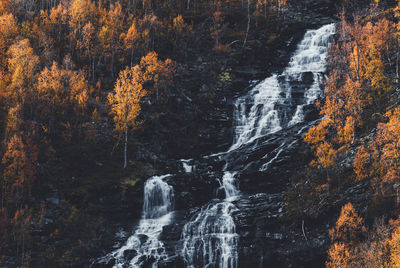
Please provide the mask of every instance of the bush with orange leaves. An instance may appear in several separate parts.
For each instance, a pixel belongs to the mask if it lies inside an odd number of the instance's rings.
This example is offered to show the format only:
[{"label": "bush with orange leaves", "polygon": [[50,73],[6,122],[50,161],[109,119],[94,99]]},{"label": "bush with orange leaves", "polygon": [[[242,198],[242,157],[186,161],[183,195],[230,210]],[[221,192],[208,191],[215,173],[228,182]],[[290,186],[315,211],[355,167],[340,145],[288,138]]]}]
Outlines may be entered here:
[{"label": "bush with orange leaves", "polygon": [[[367,233],[365,228],[362,224],[362,218],[358,216],[351,204],[349,203],[342,207],[341,216],[338,218],[336,226],[331,230],[330,235],[332,242],[333,242],[328,252],[328,258],[325,266],[332,268],[355,267],[372,268],[381,267],[396,268],[400,267],[400,220],[390,220],[386,224],[382,218],[375,221],[374,225]],[[363,237],[366,239],[359,239]]]},{"label": "bush with orange leaves", "polygon": [[360,240],[363,234],[366,230],[363,224],[363,220],[357,213],[354,209],[353,205],[351,203],[347,203],[342,207],[340,215],[338,219],[334,228],[330,230],[329,235],[332,242],[342,242],[348,244],[354,243]]},{"label": "bush with orange leaves", "polygon": [[387,195],[394,192],[393,185],[400,182],[400,163],[398,160],[400,157],[400,150],[399,146],[400,142],[400,108],[396,108],[395,110],[389,112],[385,115],[389,122],[378,124],[378,132],[374,141],[368,146],[361,146],[358,151],[354,163],[354,171],[357,176],[357,180],[361,180],[367,178],[372,178],[374,182],[372,186],[378,193]]},{"label": "bush with orange leaves", "polygon": [[332,244],[328,252],[328,259],[326,263],[326,267],[353,267],[351,263],[353,262],[352,260],[353,256],[352,249],[355,244],[360,241],[360,240],[366,231],[365,227],[363,225],[363,219],[358,215],[354,209],[353,205],[351,203],[347,203],[342,207],[340,215],[338,219],[334,228],[330,230],[329,234]]}]

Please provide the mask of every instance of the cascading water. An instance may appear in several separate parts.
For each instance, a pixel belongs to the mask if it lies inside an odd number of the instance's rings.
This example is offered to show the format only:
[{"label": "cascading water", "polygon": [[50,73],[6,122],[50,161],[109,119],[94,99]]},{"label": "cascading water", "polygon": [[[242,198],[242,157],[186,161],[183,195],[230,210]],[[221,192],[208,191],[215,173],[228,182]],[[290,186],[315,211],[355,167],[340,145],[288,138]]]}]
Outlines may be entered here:
[{"label": "cascading water", "polygon": [[[288,66],[281,75],[274,75],[266,79],[257,85],[245,96],[239,98],[235,103],[234,120],[235,118],[235,137],[234,142],[229,151],[235,150],[241,146],[252,142],[261,137],[278,131],[285,127],[294,125],[303,122],[304,116],[303,109],[305,105],[311,104],[320,96],[323,74],[326,70],[326,59],[330,40],[335,32],[335,24],[328,24],[316,30],[308,30],[290,61]],[[311,84],[304,91],[304,88],[298,88],[300,83],[302,87],[305,79],[310,80]]]},{"label": "cascading water", "polygon": [[[300,123],[304,121],[304,110],[305,106],[313,103],[320,95],[322,82],[326,66],[326,59],[330,39],[335,32],[334,24],[324,25],[321,29],[307,31],[290,61],[288,67],[279,75],[275,74],[256,85],[247,95],[239,98],[235,101],[234,122],[235,137],[233,144],[227,152],[216,154],[208,157],[216,157],[225,162],[222,179],[218,191],[218,196],[224,195],[224,199],[214,199],[206,205],[185,224],[182,231],[182,240],[183,244],[181,254],[187,267],[230,268],[238,268],[238,248],[239,236],[236,232],[236,227],[232,214],[239,209],[233,204],[240,196],[238,181],[239,171],[231,171],[232,162],[242,146],[251,145],[260,138]],[[144,195],[143,215],[133,235],[129,237],[124,245],[99,260],[99,262],[109,264],[114,259],[114,267],[149,267],[157,267],[160,261],[168,258],[163,242],[158,239],[164,227],[172,222],[174,197],[172,187],[163,180],[170,175],[151,177],[145,182]],[[282,152],[293,145],[296,141],[286,141],[263,157],[268,161],[261,166],[260,171],[266,171]],[[181,163],[185,173],[192,173],[194,169],[193,160],[182,159]],[[307,126],[299,130],[300,134]]]},{"label": "cascading water", "polygon": [[[322,78],[326,68],[326,60],[330,39],[335,32],[335,24],[324,25],[321,29],[307,31],[304,37],[290,61],[288,66],[281,75],[274,75],[266,79],[257,85],[245,96],[240,98],[236,101],[234,114],[235,124],[235,139],[228,152],[214,155],[226,160],[227,155],[244,145],[249,144],[261,137],[300,123],[304,121],[304,106],[311,104],[321,95]],[[204,207],[184,227],[182,232],[183,246],[182,255],[188,267],[203,267],[234,268],[238,266],[238,256],[237,249],[239,237],[236,231],[236,227],[231,214],[237,209],[232,202],[240,195],[235,177],[237,172],[228,171],[228,161],[223,169],[224,173],[220,189],[224,190],[225,200],[214,200]],[[265,171],[268,167],[280,154],[286,144],[282,144],[273,158],[261,167],[261,171]],[[298,88],[307,84],[306,88]],[[309,83],[304,83],[304,80],[309,80]]]},{"label": "cascading water", "polygon": [[236,231],[236,227],[232,217],[232,212],[238,209],[230,202],[240,193],[235,186],[235,173],[226,171],[224,175],[221,187],[224,189],[226,198],[224,201],[215,200],[202,209],[193,219],[184,226],[182,233],[182,237],[184,242],[183,247],[183,257],[186,262],[187,267],[237,267],[238,261],[237,246],[239,237]]},{"label": "cascading water", "polygon": [[[152,263],[152,267],[157,267],[157,263],[161,260],[167,258],[167,254],[165,253],[164,244],[158,239],[164,227],[170,223],[173,215],[174,199],[173,187],[167,184],[164,179],[172,175],[164,175],[162,176],[154,176],[150,178],[145,182],[144,191],[144,201],[142,217],[134,234],[130,236],[124,246],[121,247],[104,257],[98,262],[103,263],[109,263],[113,258],[115,261],[114,267],[124,267],[127,262],[132,267],[140,267],[146,262]],[[130,259],[126,259],[125,253],[130,250],[134,250],[136,255]]]}]

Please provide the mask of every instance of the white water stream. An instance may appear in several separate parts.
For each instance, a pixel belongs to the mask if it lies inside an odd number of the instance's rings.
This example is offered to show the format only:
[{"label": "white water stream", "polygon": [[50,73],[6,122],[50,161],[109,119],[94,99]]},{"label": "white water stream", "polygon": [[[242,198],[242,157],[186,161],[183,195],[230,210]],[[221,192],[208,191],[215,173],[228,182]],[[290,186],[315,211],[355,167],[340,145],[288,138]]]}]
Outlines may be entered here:
[{"label": "white water stream", "polygon": [[[164,226],[170,224],[173,217],[174,197],[173,188],[163,180],[172,175],[164,175],[162,176],[155,176],[150,178],[145,182],[144,189],[144,201],[142,217],[134,234],[130,236],[124,245],[102,258],[99,263],[109,263],[113,259],[116,261],[113,267],[118,268],[126,267],[125,264],[129,263],[131,267],[141,267],[147,260],[151,259],[152,267],[157,267],[157,262],[168,257],[165,252],[164,245],[159,238]],[[131,250],[134,250],[134,257],[130,259],[124,255]]]},{"label": "white water stream", "polygon": [[[268,134],[276,132],[287,126],[291,126],[303,122],[304,118],[303,110],[304,106],[315,102],[322,92],[321,90],[323,74],[326,70],[326,61],[329,44],[331,38],[335,32],[335,24],[328,24],[316,30],[308,30],[291,59],[287,68],[286,67],[281,76],[273,75],[255,86],[248,94],[237,99],[235,103],[234,119],[235,123],[235,139],[229,151],[234,150],[259,138]],[[296,105],[293,115],[285,120],[283,112],[289,112],[281,108],[291,102],[294,89],[292,85],[295,82],[302,82],[305,73],[310,73],[312,77],[312,84],[304,91],[304,99],[301,104]]]},{"label": "white water stream", "polygon": [[[254,141],[259,138],[297,124],[304,121],[304,106],[311,104],[320,96],[323,76],[325,71],[327,53],[331,36],[335,33],[335,24],[329,24],[318,29],[307,31],[303,39],[292,57],[288,66],[281,75],[273,75],[258,84],[246,95],[237,99],[234,113],[235,135],[234,141],[227,153],[217,154],[222,160],[224,155]],[[228,170],[228,163],[225,164],[220,189],[226,195],[224,200],[215,199],[205,206],[183,227],[182,236],[183,247],[181,253],[187,267],[228,268],[238,268],[238,246],[239,236],[236,232],[236,226],[233,219],[232,214],[237,209],[233,202],[240,194],[237,178],[238,174]],[[131,267],[143,267],[150,258],[153,267],[157,267],[159,261],[168,257],[160,237],[163,227],[171,223],[173,214],[173,189],[164,179],[172,175],[150,177],[146,182],[144,189],[144,198],[143,215],[133,235],[129,237],[124,245],[102,258],[99,262],[106,263],[115,260],[114,267],[125,267],[127,263]],[[294,85],[302,83],[306,74],[310,83],[301,93],[300,101],[294,99],[295,94],[299,95],[299,91]],[[275,152],[275,156],[262,166],[262,170],[266,170],[271,163],[279,156],[283,149],[284,144]],[[189,160],[181,159],[185,173],[190,173],[194,170]],[[134,250],[134,256],[127,259],[126,252]]]},{"label": "white water stream", "polygon": [[[280,76],[274,75],[266,79],[254,87],[247,95],[236,100],[234,114],[235,126],[235,138],[233,144],[226,154],[239,148],[243,145],[248,144],[261,137],[278,131],[285,127],[289,127],[304,121],[303,109],[305,105],[313,103],[321,94],[322,77],[326,67],[326,60],[330,38],[335,32],[334,23],[320,28],[321,29],[307,31],[304,37],[290,61],[289,65]],[[228,163],[225,164],[221,187],[225,193],[225,199],[209,203],[185,225],[182,232],[183,246],[182,254],[187,267],[228,268],[238,268],[238,254],[237,250],[239,237],[236,231],[236,226],[231,215],[237,209],[232,202],[240,195],[236,178],[237,172],[227,171]],[[296,105],[290,119],[283,120],[281,107],[291,100],[293,91],[292,82],[301,83],[305,73],[311,73],[312,78],[311,85],[305,89],[301,104]],[[279,148],[274,158],[263,165],[262,170],[266,170],[271,163],[280,155],[282,149]]]}]

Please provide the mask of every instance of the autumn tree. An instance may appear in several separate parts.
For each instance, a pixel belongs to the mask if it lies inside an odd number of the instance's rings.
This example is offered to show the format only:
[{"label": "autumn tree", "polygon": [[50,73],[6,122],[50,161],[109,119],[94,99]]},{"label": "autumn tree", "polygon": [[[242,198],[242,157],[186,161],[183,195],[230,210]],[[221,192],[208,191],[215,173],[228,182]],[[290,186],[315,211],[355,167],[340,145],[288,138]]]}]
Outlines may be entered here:
[{"label": "autumn tree", "polygon": [[393,111],[388,111],[385,115],[389,122],[378,124],[378,132],[375,139],[368,147],[364,146],[361,146],[358,151],[354,163],[354,169],[358,180],[366,178],[372,178],[374,183],[372,185],[374,189],[382,194],[394,192],[393,185],[400,182],[399,178],[400,174],[400,165],[398,161],[400,157],[400,150],[398,147],[398,142],[400,138],[400,108],[397,108]]},{"label": "autumn tree", "polygon": [[159,100],[160,96],[162,96],[164,91],[172,84],[173,76],[176,70],[175,63],[170,59],[166,59],[164,62],[158,59],[158,54],[154,52],[150,52],[145,56],[141,58],[140,65],[141,71],[143,75],[142,78],[146,89],[152,93],[155,93],[157,103]]},{"label": "autumn tree", "polygon": [[391,261],[390,254],[391,256],[390,245],[390,239],[392,228],[390,225],[384,223],[383,219],[381,218],[375,221],[374,225],[370,228],[366,237],[362,240],[351,244],[339,242],[332,245],[328,253],[328,262],[326,263],[328,267],[363,267],[367,268],[384,267],[397,267],[390,265]]},{"label": "autumn tree", "polygon": [[89,68],[88,69],[94,81],[95,63],[95,57],[97,53],[97,42],[98,26],[102,17],[104,10],[97,7],[95,3],[90,0],[74,0],[70,6],[68,12],[68,22],[70,31],[69,38],[72,45],[70,48],[70,54],[74,56],[75,52],[73,49],[77,49],[78,54],[83,61],[87,61]]},{"label": "autumn tree", "polygon": [[7,147],[2,159],[2,163],[4,167],[2,181],[3,194],[2,198],[8,203],[14,204],[14,207],[19,207],[25,199],[29,196],[33,181],[35,180],[36,174],[36,163],[38,155],[38,149],[34,145],[34,143],[28,144],[23,140],[21,134],[14,134],[7,143]]},{"label": "autumn tree", "polygon": [[93,9],[93,3],[89,0],[73,0],[70,7],[69,12],[70,18],[69,23],[74,32],[75,31],[79,32],[89,21],[92,14]]},{"label": "autumn tree", "polygon": [[318,125],[314,126],[310,129],[306,135],[304,141],[310,144],[316,158],[311,162],[311,166],[327,169],[333,166],[336,160],[337,152],[327,140],[327,137],[333,121],[328,118],[324,118]]},{"label": "autumn tree", "polygon": [[111,76],[114,77],[115,65],[115,57],[117,52],[121,47],[120,40],[120,36],[123,31],[124,19],[124,13],[122,12],[122,8],[119,2],[115,2],[115,4],[110,4],[110,8],[103,19],[102,26],[98,34],[99,35],[99,39],[106,57],[110,60],[109,64],[110,68]]},{"label": "autumn tree", "polygon": [[334,228],[330,230],[329,236],[330,234],[331,241],[336,242],[338,241],[349,244],[354,243],[358,241],[365,230],[365,228],[362,223],[363,219],[358,215],[354,209],[353,205],[350,203],[346,203],[342,208],[338,219]]},{"label": "autumn tree", "polygon": [[133,21],[127,32],[120,35],[123,40],[124,46],[126,51],[129,51],[130,59],[130,64],[131,68],[133,65],[134,53],[135,49],[140,37],[140,34],[137,29],[135,21],[134,23]]},{"label": "autumn tree", "polygon": [[173,75],[175,71],[175,65],[169,58],[163,62],[159,60],[155,52],[151,52],[142,58],[139,64],[121,71],[114,87],[114,92],[108,95],[108,102],[111,107],[111,112],[114,116],[115,128],[116,132],[124,134],[124,169],[127,165],[128,134],[130,129],[134,130],[140,123],[138,119],[141,109],[140,102],[143,97],[148,94],[155,94],[157,102],[161,91],[165,90],[172,82]]},{"label": "autumn tree", "polygon": [[361,180],[365,178],[367,178],[372,175],[373,170],[371,166],[373,160],[371,152],[366,146],[363,145],[358,149],[357,154],[354,160],[353,167],[354,173],[356,174],[356,178],[357,180]]},{"label": "autumn tree", "polygon": [[137,20],[136,26],[139,33],[141,33],[140,38],[140,46],[142,50],[144,55],[149,52],[156,50],[157,45],[161,45],[157,43],[160,39],[160,36],[164,33],[165,29],[163,24],[158,17],[153,14],[147,14],[142,18]]},{"label": "autumn tree", "polygon": [[69,23],[70,18],[69,15],[69,9],[64,3],[60,3],[55,7],[51,8],[50,13],[42,11],[41,14],[41,20],[39,25],[34,24],[34,29],[33,31],[37,34],[33,38],[37,40],[39,46],[43,51],[44,56],[46,64],[51,64],[55,60],[59,60],[61,55],[67,51],[71,52],[74,48],[73,43],[70,39],[76,37],[75,32],[70,30]]},{"label": "autumn tree", "polygon": [[334,268],[335,267],[353,267],[352,262],[353,254],[352,250],[355,244],[360,241],[361,236],[363,235],[366,230],[362,223],[363,221],[361,217],[356,213],[351,203],[347,203],[342,207],[340,215],[338,219],[334,228],[330,230],[329,235],[332,243],[328,253],[328,259],[325,266]]},{"label": "autumn tree", "polygon": [[15,213],[13,218],[11,222],[12,226],[13,236],[15,244],[15,255],[19,263],[25,267],[29,266],[30,253],[26,251],[27,246],[30,241],[31,237],[30,236],[31,230],[30,226],[32,218],[32,211],[27,209],[18,209]]},{"label": "autumn tree", "polygon": [[51,136],[54,136],[57,124],[59,127],[73,124],[76,128],[80,122],[81,118],[84,114],[89,96],[89,87],[85,76],[82,72],[73,70],[60,68],[56,62],[54,62],[51,68],[45,68],[39,75],[35,88],[36,92],[35,97],[38,106],[40,122],[45,126],[45,131],[48,131]]},{"label": "autumn tree", "polygon": [[7,14],[5,13],[10,13],[11,9],[11,1],[9,0],[0,0],[0,15]]},{"label": "autumn tree", "polygon": [[187,23],[184,20],[182,15],[177,15],[173,20],[171,32],[174,46],[176,53],[182,53],[186,49],[188,44],[190,40],[193,36],[193,27]]},{"label": "autumn tree", "polygon": [[96,34],[95,29],[92,23],[88,22],[83,28],[80,37],[81,38],[77,40],[77,46],[80,51],[82,51],[81,54],[83,59],[87,59],[89,63],[89,72],[91,75],[93,82],[95,79],[95,63],[97,51],[96,41]]},{"label": "autumn tree", "polygon": [[191,30],[191,28],[184,20],[182,16],[183,15],[179,15],[174,18],[173,19],[173,23],[172,25],[175,32],[182,35],[186,32]]},{"label": "autumn tree", "polygon": [[215,40],[215,44],[213,49],[217,51],[223,51],[227,49],[227,47],[221,43],[221,40],[226,30],[227,26],[227,25],[224,21],[224,16],[222,12],[220,11],[214,11],[212,19],[213,23],[210,30],[212,38]]},{"label": "autumn tree", "polygon": [[28,39],[24,39],[14,44],[9,48],[7,53],[9,57],[8,62],[8,67],[10,74],[10,83],[8,91],[9,98],[11,102],[15,104],[20,103],[23,105],[28,104],[33,96],[32,90],[35,79],[37,69],[39,61],[39,57],[35,55],[33,50]]},{"label": "autumn tree", "polygon": [[111,112],[114,116],[115,128],[116,132],[124,134],[124,168],[127,168],[127,158],[128,136],[129,129],[135,129],[140,124],[140,120],[138,118],[141,109],[140,102],[143,97],[147,94],[146,90],[142,87],[143,81],[143,75],[141,72],[140,67],[136,65],[136,66],[121,71],[114,87],[114,92],[108,95],[108,102],[111,107]]},{"label": "autumn tree", "polygon": [[328,253],[328,259],[326,263],[326,267],[331,268],[349,268],[353,267],[351,263],[352,252],[351,254],[350,250],[346,244],[342,243],[335,243],[329,248]]},{"label": "autumn tree", "polygon": [[390,251],[391,257],[390,255],[391,263],[392,267],[399,267],[400,265],[400,227],[398,226],[397,226],[392,233],[390,242],[389,243],[390,247]]},{"label": "autumn tree", "polygon": [[6,53],[8,49],[15,40],[16,37],[18,33],[18,30],[16,21],[15,17],[11,14],[4,14],[0,16],[0,33],[1,31],[0,40],[0,72],[4,72],[7,66],[7,57]]}]

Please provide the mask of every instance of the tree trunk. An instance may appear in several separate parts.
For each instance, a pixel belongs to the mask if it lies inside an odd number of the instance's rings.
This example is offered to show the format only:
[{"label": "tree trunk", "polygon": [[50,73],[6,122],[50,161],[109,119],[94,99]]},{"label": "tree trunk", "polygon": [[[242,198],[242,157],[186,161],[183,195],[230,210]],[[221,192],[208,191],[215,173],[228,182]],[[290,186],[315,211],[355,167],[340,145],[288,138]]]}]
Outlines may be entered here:
[{"label": "tree trunk", "polygon": [[127,154],[128,138],[128,126],[126,123],[125,131],[125,135],[124,150],[124,170],[127,166]]},{"label": "tree trunk", "polygon": [[25,252],[24,254],[25,246],[25,231],[23,231],[22,238],[22,249],[21,260],[21,264],[24,265],[24,256]]},{"label": "tree trunk", "polygon": [[243,45],[242,47],[244,48],[246,44],[247,40],[250,27],[250,0],[247,0],[247,26],[244,42],[243,41]]},{"label": "tree trunk", "polygon": [[111,67],[111,69],[112,78],[114,78],[114,67],[113,69],[114,65],[114,51],[112,51]]},{"label": "tree trunk", "polygon": [[5,191],[5,184],[3,180],[2,182],[1,197],[1,209],[5,208],[4,207]]},{"label": "tree trunk", "polygon": [[130,66],[132,69],[133,63],[133,59],[134,45],[132,45],[131,52]]},{"label": "tree trunk", "polygon": [[159,101],[159,90],[157,86],[156,91],[156,102],[158,105]]},{"label": "tree trunk", "polygon": [[92,65],[92,78],[94,84],[95,81],[95,59],[93,56]]},{"label": "tree trunk", "polygon": [[306,241],[308,240],[305,233],[304,224],[304,218],[302,221],[302,232],[304,237]]},{"label": "tree trunk", "polygon": [[398,82],[399,78],[399,59],[400,45],[400,41],[399,39],[397,45],[396,60],[396,82],[398,85],[399,80]]}]

